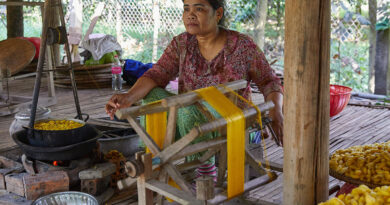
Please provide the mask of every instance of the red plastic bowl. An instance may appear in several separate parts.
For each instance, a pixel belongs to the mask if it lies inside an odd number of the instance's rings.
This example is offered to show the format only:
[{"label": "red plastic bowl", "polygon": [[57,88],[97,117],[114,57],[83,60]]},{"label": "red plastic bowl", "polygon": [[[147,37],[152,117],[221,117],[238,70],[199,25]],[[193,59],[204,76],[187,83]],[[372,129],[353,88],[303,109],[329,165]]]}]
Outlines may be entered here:
[{"label": "red plastic bowl", "polygon": [[348,87],[339,85],[330,85],[330,117],[332,117],[338,114],[345,108],[349,101],[351,94],[352,89]]},{"label": "red plastic bowl", "polygon": [[27,40],[34,44],[34,45],[36,49],[36,50],[35,54],[34,59],[38,59],[39,57],[40,48],[41,40],[39,37],[16,37],[18,38]]}]

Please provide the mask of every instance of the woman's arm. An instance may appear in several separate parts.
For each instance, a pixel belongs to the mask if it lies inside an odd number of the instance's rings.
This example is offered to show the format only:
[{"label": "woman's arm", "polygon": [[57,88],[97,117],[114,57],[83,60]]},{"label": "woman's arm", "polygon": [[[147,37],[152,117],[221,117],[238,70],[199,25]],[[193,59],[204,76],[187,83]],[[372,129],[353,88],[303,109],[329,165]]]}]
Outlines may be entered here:
[{"label": "woman's arm", "polygon": [[114,117],[114,115],[117,110],[123,108],[131,106],[131,105],[140,100],[144,98],[151,90],[157,86],[156,82],[154,80],[147,77],[140,77],[132,87],[127,93],[117,94],[113,95],[108,102],[105,107],[106,112],[110,117],[112,120]]},{"label": "woman's arm", "polygon": [[106,112],[112,120],[116,111],[121,108],[125,108],[130,106],[136,102],[142,99],[154,88],[158,86],[161,87],[165,87],[168,83],[168,82],[176,77],[179,69],[179,54],[177,42],[176,38],[179,38],[180,36],[174,38],[165,50],[163,54],[157,63],[153,67],[143,74],[132,87],[127,93],[121,94],[116,94],[112,96],[104,108]]},{"label": "woman's arm", "polygon": [[272,122],[271,126],[282,145],[283,145],[283,99],[283,95],[279,92],[272,92],[267,96],[266,101],[271,101],[274,103],[275,107],[269,111],[269,116],[271,117],[272,121]]},{"label": "woman's arm", "polygon": [[272,100],[275,106],[269,113],[272,120],[272,127],[280,142],[283,144],[283,114],[282,110],[283,102],[283,89],[281,85],[280,80],[270,66],[267,61],[263,52],[253,43],[253,48],[252,52],[247,55],[252,57],[249,61],[251,64],[249,71],[249,76],[251,81],[255,82],[258,88],[262,93],[267,101]]}]

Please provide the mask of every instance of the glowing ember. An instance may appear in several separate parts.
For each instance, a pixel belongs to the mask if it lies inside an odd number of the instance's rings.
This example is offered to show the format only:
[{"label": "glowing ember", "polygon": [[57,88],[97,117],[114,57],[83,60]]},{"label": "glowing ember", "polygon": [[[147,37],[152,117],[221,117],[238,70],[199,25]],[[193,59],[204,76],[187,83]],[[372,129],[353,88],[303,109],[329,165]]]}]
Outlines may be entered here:
[{"label": "glowing ember", "polygon": [[53,161],[53,163],[51,163],[55,166],[58,166],[59,165],[59,161]]}]

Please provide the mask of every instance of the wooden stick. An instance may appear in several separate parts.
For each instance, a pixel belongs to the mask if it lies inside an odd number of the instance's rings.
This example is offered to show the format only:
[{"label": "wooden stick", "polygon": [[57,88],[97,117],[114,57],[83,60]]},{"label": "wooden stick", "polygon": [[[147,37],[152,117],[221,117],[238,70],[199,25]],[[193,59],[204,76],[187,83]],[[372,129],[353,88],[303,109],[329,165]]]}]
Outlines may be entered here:
[{"label": "wooden stick", "polygon": [[262,167],[259,164],[255,159],[255,158],[247,149],[246,151],[246,160],[250,166],[254,169],[261,175],[267,174],[266,170]]},{"label": "wooden stick", "polygon": [[118,119],[125,119],[129,116],[133,116],[134,117],[142,115],[150,114],[155,113],[168,111],[168,108],[161,105],[161,103],[151,103],[153,104],[148,104],[144,105],[134,106],[117,110],[115,114]]},{"label": "wooden stick", "polygon": [[168,163],[164,165],[163,168],[166,171],[173,181],[175,181],[178,186],[183,190],[194,195],[195,194],[188,183],[185,180],[181,175],[181,173],[170,163]]},{"label": "wooden stick", "polygon": [[[269,175],[265,175],[258,178],[257,178],[245,183],[244,186],[244,191],[242,194],[246,193],[260,186],[267,184],[276,179],[277,178],[271,179],[267,176]],[[228,200],[227,196],[223,194],[217,194],[214,199],[208,200],[209,203],[216,204],[220,204]]]},{"label": "wooden stick", "polygon": [[200,152],[204,151],[208,149],[226,145],[226,137],[218,137],[218,138],[211,140],[197,143],[193,145],[190,145],[186,147],[180,151],[179,152],[175,152],[171,159],[173,160],[180,159],[187,156]]},{"label": "wooden stick", "polygon": [[157,153],[156,157],[160,157],[162,163],[166,162],[171,159],[174,155],[180,151],[189,144],[197,137],[199,136],[197,129],[191,129],[189,133],[173,144],[166,148],[158,154]]},{"label": "wooden stick", "polygon": [[207,200],[212,199],[215,197],[214,188],[214,184],[213,177],[209,176],[203,176],[196,179],[196,198],[199,200]]},{"label": "wooden stick", "polygon": [[217,149],[213,148],[215,149],[210,149],[198,160],[203,163],[204,162],[211,158],[212,157],[217,153],[218,153],[219,149]]},{"label": "wooden stick", "polygon": [[221,151],[220,149],[219,162],[217,181],[217,185],[218,187],[222,187],[224,180],[226,172],[227,164],[227,148],[226,146],[222,146]]},{"label": "wooden stick", "polygon": [[142,160],[144,164],[145,168],[145,169],[144,173],[140,175],[137,179],[138,199],[138,201],[139,205],[153,205],[153,192],[150,190],[146,188],[146,184],[145,182],[151,177],[152,173],[152,156],[149,152],[149,154],[146,154],[142,155]]},{"label": "wooden stick", "polygon": [[[118,189],[121,190],[127,189],[132,187],[132,186],[136,187],[137,182],[137,178],[135,178],[127,177],[127,178],[120,180],[117,182]],[[160,172],[160,170],[153,170],[152,177],[150,178],[155,178],[159,176]]]},{"label": "wooden stick", "polygon": [[[170,107],[169,109],[168,124],[167,126],[166,135],[164,139],[164,143],[163,148],[167,147],[172,144],[175,138],[176,130],[177,109],[176,107]],[[162,169],[161,173],[159,177],[159,181],[163,183],[168,183],[169,178],[165,169]],[[163,199],[162,195],[158,195],[157,198],[157,203],[158,205],[162,205],[163,203]]]},{"label": "wooden stick", "polygon": [[[135,106],[118,110],[115,114],[119,119],[125,119],[129,116],[136,116],[154,113],[159,112],[167,111],[169,107],[184,107],[193,104],[201,99],[195,92],[189,92],[184,94],[168,97],[162,100],[161,103],[156,103],[138,106]],[[245,88],[248,82],[244,80],[240,80],[224,84],[228,87],[234,90]],[[223,93],[229,92],[227,90],[220,86],[216,87]]]},{"label": "wooden stick", "polygon": [[151,152],[155,155],[159,154],[161,150],[151,137],[148,134],[145,130],[134,118],[129,116],[127,119],[128,120],[130,124],[140,137]]},{"label": "wooden stick", "polygon": [[175,139],[176,131],[177,111],[178,111],[177,107],[170,107],[169,109],[169,113],[167,127],[166,133],[164,141],[164,148],[167,147],[172,144],[172,143]]},{"label": "wooden stick", "polygon": [[178,170],[181,172],[193,169],[198,167],[202,165],[202,162],[199,160],[193,160],[193,161],[177,165]]},{"label": "wooden stick", "polygon": [[[162,100],[162,104],[164,107],[168,107],[175,106],[184,107],[194,103],[195,102],[201,99],[196,92],[189,92],[184,94],[183,94],[166,98]],[[239,80],[237,81],[231,82],[224,84],[227,87],[233,90],[244,89],[247,85],[247,81],[245,80]],[[217,89],[223,93],[225,93],[230,92],[221,86],[217,86]]]},{"label": "wooden stick", "polygon": [[179,190],[171,186],[164,183],[162,183],[156,180],[150,180],[146,182],[146,187],[151,190],[168,197],[177,202],[181,204],[190,205],[188,204],[198,205],[202,205],[203,203],[204,202],[198,200],[193,196],[187,192],[185,191]]},{"label": "wooden stick", "polygon": [[[212,122],[204,124],[198,127],[198,129],[200,133],[200,135],[203,134],[219,129],[226,129],[227,122],[224,118],[220,118]],[[252,124],[251,122],[253,122],[258,119],[257,118],[257,112],[255,108],[248,108],[243,111],[243,113],[246,119],[246,126],[248,126]],[[269,102],[264,103],[257,106],[263,114],[267,111],[273,108],[274,106],[273,102],[269,101]]]},{"label": "wooden stick", "polygon": [[0,5],[13,6],[39,6],[43,7],[44,6],[44,2],[0,2]]}]

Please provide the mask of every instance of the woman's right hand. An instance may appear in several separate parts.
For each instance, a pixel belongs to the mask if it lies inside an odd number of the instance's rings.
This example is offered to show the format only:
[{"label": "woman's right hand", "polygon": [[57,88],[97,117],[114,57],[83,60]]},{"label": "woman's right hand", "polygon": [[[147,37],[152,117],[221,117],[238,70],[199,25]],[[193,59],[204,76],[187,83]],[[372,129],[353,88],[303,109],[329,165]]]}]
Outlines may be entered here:
[{"label": "woman's right hand", "polygon": [[157,86],[156,82],[153,80],[147,77],[140,77],[137,81],[127,93],[119,94],[115,94],[112,96],[108,102],[105,107],[106,112],[110,117],[112,121],[114,118],[115,112],[119,109],[129,107],[133,104],[142,99],[154,88]]},{"label": "woman's right hand", "polygon": [[134,102],[132,99],[132,98],[131,94],[127,93],[123,93],[121,94],[114,94],[110,99],[106,105],[105,108],[106,113],[109,115],[111,120],[115,119],[114,118],[114,116],[117,110],[123,108],[130,107]]}]

